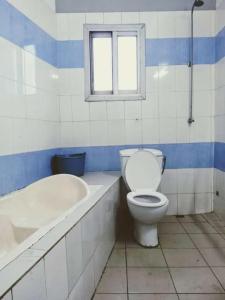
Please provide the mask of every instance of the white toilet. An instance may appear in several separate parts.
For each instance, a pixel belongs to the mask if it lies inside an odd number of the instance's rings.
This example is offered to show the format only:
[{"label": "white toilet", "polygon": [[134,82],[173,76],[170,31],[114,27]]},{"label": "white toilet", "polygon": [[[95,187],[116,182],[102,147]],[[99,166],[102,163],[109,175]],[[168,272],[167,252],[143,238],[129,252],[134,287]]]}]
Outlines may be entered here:
[{"label": "white toilet", "polygon": [[128,207],[135,222],[135,227],[134,236],[138,243],[146,247],[154,247],[158,245],[157,224],[167,211],[169,202],[166,196],[158,192],[157,189],[161,181],[163,158],[162,151],[151,149],[128,149],[126,150],[121,150],[120,153],[122,173],[124,180],[127,186],[131,191],[127,196]]}]

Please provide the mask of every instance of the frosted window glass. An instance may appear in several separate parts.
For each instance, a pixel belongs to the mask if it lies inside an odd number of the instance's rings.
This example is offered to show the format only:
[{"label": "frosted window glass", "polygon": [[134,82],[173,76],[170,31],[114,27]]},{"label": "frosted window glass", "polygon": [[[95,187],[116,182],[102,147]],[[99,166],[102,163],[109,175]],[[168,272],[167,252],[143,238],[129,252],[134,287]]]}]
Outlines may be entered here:
[{"label": "frosted window glass", "polygon": [[93,79],[94,91],[97,92],[112,91],[112,38],[110,37],[103,37],[99,38],[93,38]]},{"label": "frosted window glass", "polygon": [[118,37],[118,89],[122,91],[133,91],[137,90],[137,37],[135,36],[120,36],[122,37]]}]

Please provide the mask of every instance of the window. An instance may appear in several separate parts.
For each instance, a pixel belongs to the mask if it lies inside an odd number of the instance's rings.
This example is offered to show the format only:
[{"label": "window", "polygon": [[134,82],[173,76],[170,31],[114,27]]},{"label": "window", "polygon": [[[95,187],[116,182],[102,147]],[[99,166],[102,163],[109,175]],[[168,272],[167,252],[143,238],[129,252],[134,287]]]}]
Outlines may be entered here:
[{"label": "window", "polygon": [[85,25],[84,29],[85,49],[85,96],[87,101],[116,100],[138,100],[145,99],[145,28],[143,24],[139,24],[137,25]]}]

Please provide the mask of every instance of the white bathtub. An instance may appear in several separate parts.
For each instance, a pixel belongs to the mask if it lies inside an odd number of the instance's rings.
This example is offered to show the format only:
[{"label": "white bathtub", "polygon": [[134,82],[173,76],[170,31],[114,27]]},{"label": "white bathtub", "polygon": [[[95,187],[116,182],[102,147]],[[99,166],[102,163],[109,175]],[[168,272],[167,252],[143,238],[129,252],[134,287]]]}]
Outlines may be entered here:
[{"label": "white bathtub", "polygon": [[0,269],[39,239],[56,224],[63,219],[82,202],[89,197],[91,188],[83,180],[75,176],[69,175],[61,174],[45,178],[34,183],[20,191],[11,194],[0,199]]}]

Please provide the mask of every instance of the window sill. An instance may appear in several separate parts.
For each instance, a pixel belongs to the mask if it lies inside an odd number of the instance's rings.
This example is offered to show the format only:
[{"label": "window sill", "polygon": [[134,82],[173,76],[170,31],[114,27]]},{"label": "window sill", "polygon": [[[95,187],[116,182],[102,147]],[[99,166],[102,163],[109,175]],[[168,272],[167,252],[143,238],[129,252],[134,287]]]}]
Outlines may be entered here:
[{"label": "window sill", "polygon": [[121,94],[119,95],[90,95],[85,98],[85,101],[90,102],[107,101],[131,101],[142,100],[146,100],[146,95],[140,94],[127,94],[121,95]]}]

